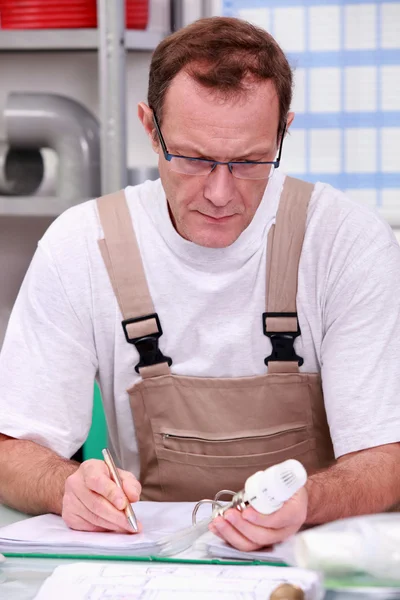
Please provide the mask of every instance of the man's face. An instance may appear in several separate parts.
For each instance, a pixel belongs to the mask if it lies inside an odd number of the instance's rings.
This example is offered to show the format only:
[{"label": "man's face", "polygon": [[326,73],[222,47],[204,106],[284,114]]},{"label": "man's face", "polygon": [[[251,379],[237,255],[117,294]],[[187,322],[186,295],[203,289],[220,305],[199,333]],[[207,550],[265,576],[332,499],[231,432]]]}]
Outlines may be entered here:
[{"label": "man's face", "polygon": [[[238,97],[227,100],[218,95],[215,91],[202,87],[183,71],[175,77],[166,94],[161,129],[168,151],[173,154],[226,161],[250,160],[259,161],[272,161],[276,158],[279,105],[274,85],[270,81],[250,83],[248,91]],[[159,153],[159,172],[166,195],[172,220],[176,229],[183,238],[205,247],[219,248],[231,245],[249,225],[262,199],[268,180],[252,180],[238,179],[231,174],[227,166],[219,165],[209,175],[195,176],[178,173],[171,170],[170,162],[165,159],[157,139],[153,144],[155,151]],[[141,104],[142,110],[141,118],[147,130],[150,131],[152,114],[146,106]]]}]

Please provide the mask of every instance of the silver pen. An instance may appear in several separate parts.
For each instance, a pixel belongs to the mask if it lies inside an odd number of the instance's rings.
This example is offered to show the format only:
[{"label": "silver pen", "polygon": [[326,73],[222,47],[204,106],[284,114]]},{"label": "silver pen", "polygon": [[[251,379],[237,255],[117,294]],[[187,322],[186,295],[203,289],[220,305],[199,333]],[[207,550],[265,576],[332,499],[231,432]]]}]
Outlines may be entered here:
[{"label": "silver pen", "polygon": [[[111,478],[122,491],[123,491],[122,483],[113,459],[111,454],[108,449],[103,449],[102,452],[105,462],[109,470]],[[138,533],[138,526],[136,517],[131,505],[128,500],[127,506],[124,511],[128,521],[134,531]]]}]

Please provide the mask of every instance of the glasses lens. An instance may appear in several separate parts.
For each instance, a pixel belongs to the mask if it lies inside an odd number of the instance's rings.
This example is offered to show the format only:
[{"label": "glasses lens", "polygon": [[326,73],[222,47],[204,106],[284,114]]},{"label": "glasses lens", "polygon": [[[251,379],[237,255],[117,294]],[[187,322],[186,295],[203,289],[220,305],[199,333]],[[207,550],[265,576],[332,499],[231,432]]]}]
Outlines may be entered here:
[{"label": "glasses lens", "polygon": [[[202,176],[208,175],[211,172],[213,163],[206,160],[182,157],[177,157],[173,156],[169,162],[170,167],[173,171],[187,175]],[[244,163],[231,163],[231,172],[236,178],[243,179],[257,179],[255,180],[267,179],[271,177],[274,171],[274,164],[264,164]]]},{"label": "glasses lens", "polygon": [[179,157],[172,157],[170,161],[170,167],[173,171],[189,175],[206,175],[211,172],[212,163],[204,160],[198,160],[189,158]]},{"label": "glasses lens", "polygon": [[232,173],[236,178],[245,179],[267,179],[271,177],[274,171],[274,164],[265,164],[247,163],[243,163],[234,163],[232,166]]}]

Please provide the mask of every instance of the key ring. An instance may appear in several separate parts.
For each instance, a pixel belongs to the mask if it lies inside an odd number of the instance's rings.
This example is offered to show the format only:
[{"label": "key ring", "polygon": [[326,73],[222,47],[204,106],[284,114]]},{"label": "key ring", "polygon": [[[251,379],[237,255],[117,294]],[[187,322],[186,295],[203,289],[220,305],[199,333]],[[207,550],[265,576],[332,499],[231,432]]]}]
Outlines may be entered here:
[{"label": "key ring", "polygon": [[[212,504],[212,518],[218,515],[219,511],[224,508],[224,505],[219,502],[220,497],[224,495],[230,495],[232,498],[235,494],[235,492],[228,490],[220,490],[215,496],[213,500],[211,499],[204,499],[197,502],[192,512],[192,524],[194,527],[197,523],[197,513],[200,507],[204,504]],[[215,512],[216,507],[218,510]]]}]

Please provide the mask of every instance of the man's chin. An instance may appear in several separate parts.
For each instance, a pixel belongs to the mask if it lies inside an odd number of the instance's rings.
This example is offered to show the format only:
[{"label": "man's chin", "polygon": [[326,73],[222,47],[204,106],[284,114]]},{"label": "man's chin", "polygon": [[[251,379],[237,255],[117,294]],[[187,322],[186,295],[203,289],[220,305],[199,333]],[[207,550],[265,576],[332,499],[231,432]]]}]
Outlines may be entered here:
[{"label": "man's chin", "polygon": [[228,218],[220,219],[203,218],[198,212],[190,214],[190,218],[180,221],[178,228],[175,226],[179,234],[185,239],[199,246],[210,248],[223,248],[231,246],[239,237],[247,226],[243,218],[239,215],[234,215]]}]

